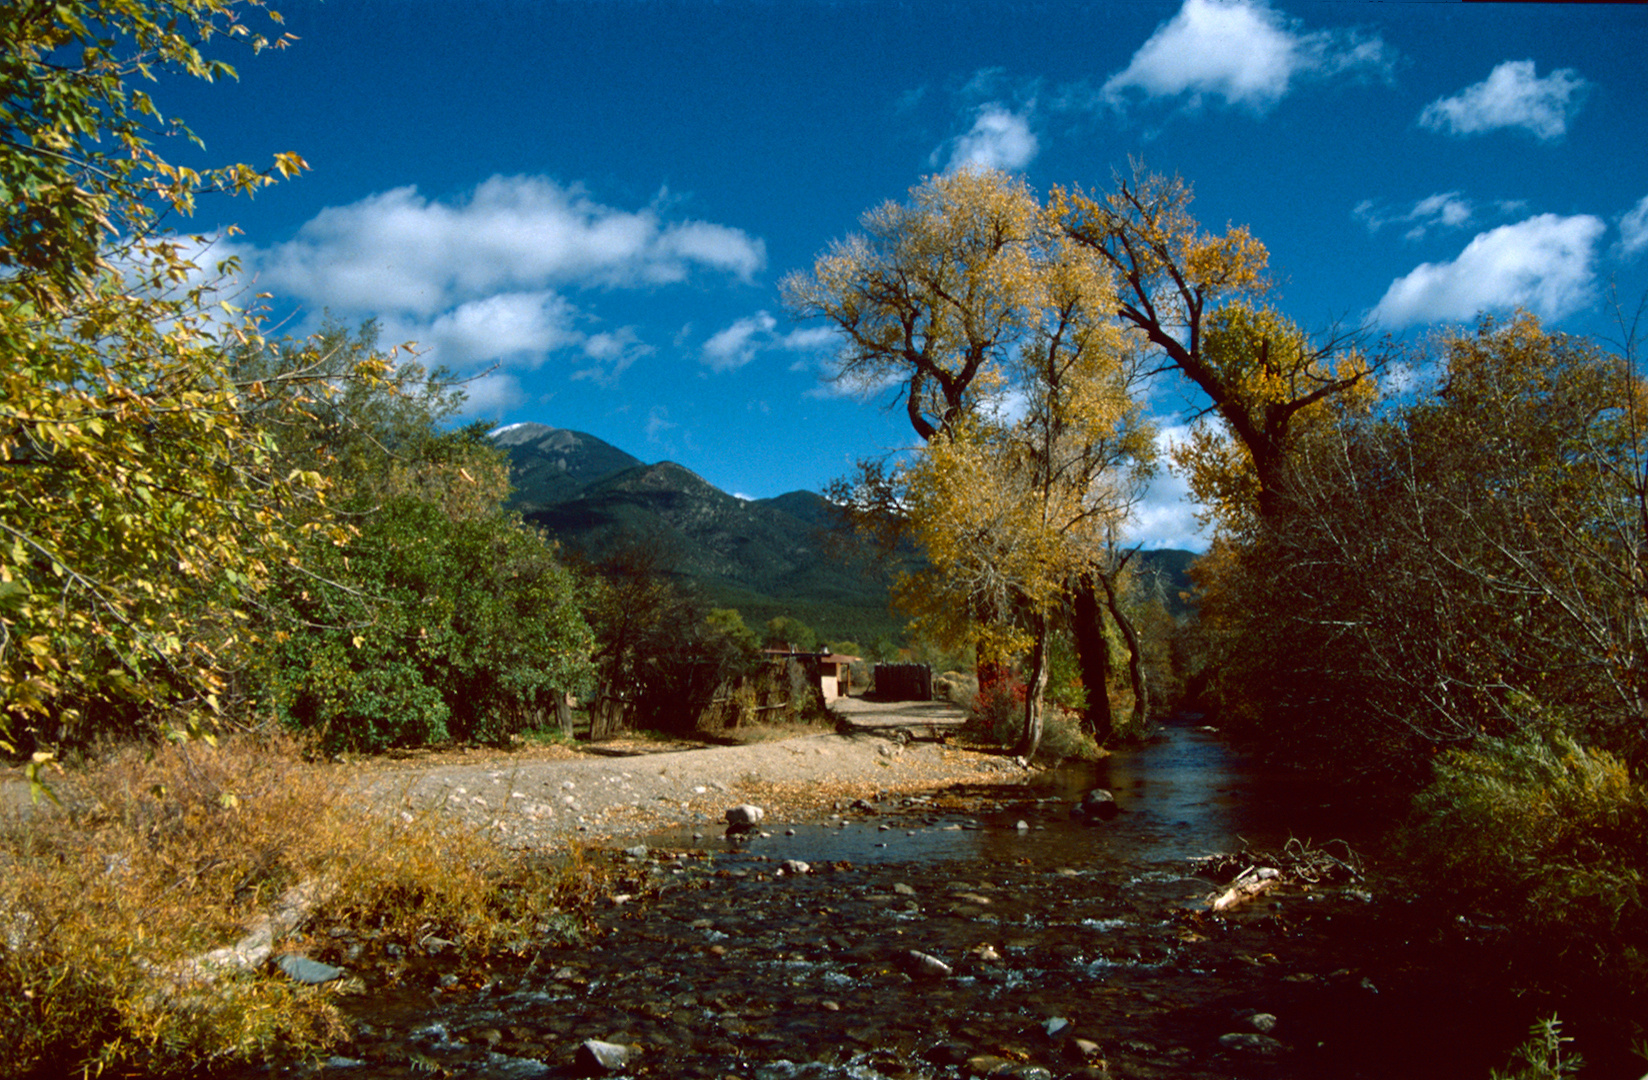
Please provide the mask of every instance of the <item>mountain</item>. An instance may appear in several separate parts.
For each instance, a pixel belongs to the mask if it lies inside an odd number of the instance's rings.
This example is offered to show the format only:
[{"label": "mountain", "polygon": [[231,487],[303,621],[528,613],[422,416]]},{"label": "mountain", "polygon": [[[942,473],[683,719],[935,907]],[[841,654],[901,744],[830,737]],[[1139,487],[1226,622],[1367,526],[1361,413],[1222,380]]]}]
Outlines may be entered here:
[{"label": "mountain", "polygon": [[587,484],[617,472],[643,464],[640,460],[591,435],[532,423],[519,423],[500,428],[490,433],[494,444],[508,452],[515,491],[511,501],[512,508],[525,512],[556,504],[576,496]]},{"label": "mountain", "polygon": [[764,500],[748,501],[729,495],[678,464],[666,462],[649,465],[589,434],[523,423],[493,432],[493,442],[508,453],[515,490],[510,506],[572,551],[595,560],[627,543],[642,543],[658,552],[677,578],[700,587],[717,605],[737,608],[753,628],[780,614],[794,616],[827,636],[869,642],[881,637],[901,639],[903,619],[888,612],[886,569],[865,559],[847,562],[829,536],[830,506],[819,494],[799,491]]},{"label": "mountain", "polygon": [[[864,551],[851,558],[850,546],[831,533],[834,517],[829,503],[819,494],[797,490],[766,500],[746,501],[725,493],[686,468],[669,461],[649,465],[589,434],[535,424],[515,424],[492,432],[493,442],[508,453],[515,490],[510,505],[568,549],[594,561],[626,544],[641,543],[659,553],[678,579],[699,586],[717,605],[737,608],[753,628],[778,615],[789,615],[817,629],[825,640],[847,638],[865,645],[883,637],[896,641],[903,638],[903,618],[888,611],[889,569]],[[1158,572],[1171,610],[1182,611],[1179,593],[1190,587],[1184,570],[1196,556],[1183,551],[1149,551],[1137,556],[1145,567]]]}]

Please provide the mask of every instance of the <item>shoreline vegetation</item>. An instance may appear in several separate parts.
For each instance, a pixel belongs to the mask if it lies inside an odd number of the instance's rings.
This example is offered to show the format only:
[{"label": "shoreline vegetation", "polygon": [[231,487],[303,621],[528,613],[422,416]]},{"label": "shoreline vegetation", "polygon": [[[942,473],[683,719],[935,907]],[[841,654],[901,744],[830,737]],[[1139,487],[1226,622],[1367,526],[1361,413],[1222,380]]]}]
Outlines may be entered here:
[{"label": "shoreline vegetation", "polygon": [[[580,939],[590,926],[587,914],[614,892],[640,889],[574,844],[546,859],[515,853],[436,812],[383,814],[337,784],[334,772],[307,761],[295,740],[279,735],[120,748],[62,781],[62,804],[11,815],[0,832],[0,912],[5,934],[0,952],[0,1034],[11,1075],[183,1074],[232,1063],[310,1059],[346,1035],[332,987],[308,985],[271,966],[274,956],[303,956],[345,931],[371,944],[359,967],[384,966],[437,940],[482,968],[490,953]],[[223,954],[298,890],[309,892],[304,911],[247,963]]]}]

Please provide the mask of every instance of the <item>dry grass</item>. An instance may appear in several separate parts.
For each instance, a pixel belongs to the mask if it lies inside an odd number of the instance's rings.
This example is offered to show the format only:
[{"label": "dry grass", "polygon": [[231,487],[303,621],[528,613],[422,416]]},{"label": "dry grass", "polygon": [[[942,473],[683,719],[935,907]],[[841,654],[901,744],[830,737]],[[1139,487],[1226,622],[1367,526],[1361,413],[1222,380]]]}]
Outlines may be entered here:
[{"label": "dry grass", "polygon": [[[430,816],[380,817],[351,802],[288,742],[246,737],[212,747],[199,743],[123,748],[65,776],[56,784],[63,804],[0,821],[0,1044],[7,1047],[8,1074],[50,1076],[137,1070],[152,1074],[191,1072],[218,1063],[317,1054],[346,1034],[334,999],[350,985],[299,986],[262,964],[248,970],[204,969],[190,961],[238,941],[294,887],[307,882],[320,897],[307,922],[319,942],[357,930],[379,945],[413,949],[434,937],[475,954],[541,939],[548,928],[576,929],[580,910],[602,886],[599,874],[576,858],[560,866],[523,863],[483,837]],[[301,936],[275,949],[302,949]]]}]

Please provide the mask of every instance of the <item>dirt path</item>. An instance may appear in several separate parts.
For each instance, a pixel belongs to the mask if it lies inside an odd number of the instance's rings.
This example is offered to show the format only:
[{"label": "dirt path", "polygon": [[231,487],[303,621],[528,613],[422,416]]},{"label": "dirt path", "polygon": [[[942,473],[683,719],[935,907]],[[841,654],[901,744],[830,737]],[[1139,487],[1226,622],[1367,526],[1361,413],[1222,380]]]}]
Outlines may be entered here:
[{"label": "dirt path", "polygon": [[1009,783],[1025,774],[1012,758],[947,745],[947,734],[962,723],[963,712],[949,703],[880,703],[849,699],[834,704],[852,725],[850,731],[739,746],[659,750],[647,744],[626,744],[620,748],[588,747],[556,757],[477,753],[465,761],[435,764],[375,761],[358,766],[339,766],[354,787],[385,807],[415,813],[436,810],[490,831],[509,846],[527,849],[555,846],[571,837],[612,840],[681,825],[710,831],[721,827],[727,808],[747,802],[764,807],[767,827],[817,819],[858,798],[938,788],[958,783]]}]

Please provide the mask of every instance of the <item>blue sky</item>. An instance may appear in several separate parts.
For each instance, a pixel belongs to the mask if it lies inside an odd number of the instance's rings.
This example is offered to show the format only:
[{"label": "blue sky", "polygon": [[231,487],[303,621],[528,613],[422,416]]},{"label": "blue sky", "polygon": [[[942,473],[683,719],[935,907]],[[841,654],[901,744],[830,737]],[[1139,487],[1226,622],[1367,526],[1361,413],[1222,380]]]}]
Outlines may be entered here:
[{"label": "blue sky", "polygon": [[[161,85],[154,96],[206,140],[205,164],[301,153],[312,171],[249,199],[206,200],[188,229],[241,228],[224,244],[302,331],[328,311],[348,322],[377,317],[389,342],[418,340],[428,361],[490,376],[470,386],[474,416],[499,423],[534,421],[589,432],[647,460],[676,460],[727,491],[758,498],[822,486],[860,458],[909,444],[903,414],[832,389],[827,334],[786,320],[776,282],[856,227],[860,214],[938,172],[972,163],[1020,172],[1040,192],[1055,184],[1101,187],[1133,157],[1192,182],[1204,225],[1247,224],[1270,249],[1279,307],[1308,328],[1365,319],[1405,336],[1523,305],[1570,332],[1605,333],[1610,286],[1632,303],[1648,288],[1648,10],[1638,6],[1191,0],[1169,2],[909,3],[661,0],[276,0],[297,44],[258,56],[222,54],[241,70],[239,83]],[[1199,546],[1176,480],[1161,479],[1135,532],[1149,546]],[[1169,436],[1186,418],[1164,385],[1158,421]]]}]

